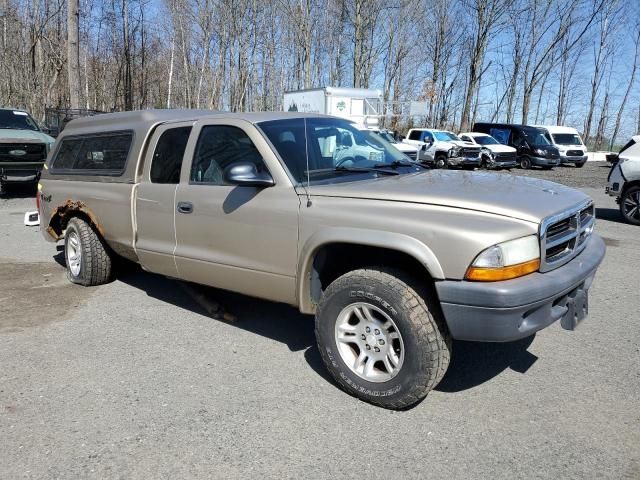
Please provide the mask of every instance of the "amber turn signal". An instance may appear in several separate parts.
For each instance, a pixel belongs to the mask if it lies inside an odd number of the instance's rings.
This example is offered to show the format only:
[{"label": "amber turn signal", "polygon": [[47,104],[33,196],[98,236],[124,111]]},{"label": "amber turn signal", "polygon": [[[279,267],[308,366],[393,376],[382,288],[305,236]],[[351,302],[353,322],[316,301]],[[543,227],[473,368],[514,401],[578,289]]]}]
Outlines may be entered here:
[{"label": "amber turn signal", "polygon": [[466,273],[465,278],[472,281],[483,281],[485,282],[506,280],[520,277],[539,270],[540,264],[540,259],[535,259],[529,261],[509,266],[497,268],[493,268],[469,267]]}]

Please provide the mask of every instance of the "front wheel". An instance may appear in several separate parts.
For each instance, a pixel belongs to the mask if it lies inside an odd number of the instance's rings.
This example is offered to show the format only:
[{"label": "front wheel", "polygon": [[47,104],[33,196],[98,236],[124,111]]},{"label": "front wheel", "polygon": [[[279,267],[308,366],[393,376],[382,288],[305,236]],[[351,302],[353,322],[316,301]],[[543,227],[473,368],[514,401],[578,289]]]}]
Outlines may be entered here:
[{"label": "front wheel", "polygon": [[519,165],[521,169],[530,169],[532,164],[531,165],[531,160],[529,157],[525,156],[519,158]]},{"label": "front wheel", "polygon": [[442,155],[439,155],[435,157],[435,168],[442,169],[447,169],[448,167],[448,161],[446,156]]},{"label": "front wheel", "polygon": [[634,225],[640,225],[640,186],[632,186],[632,187],[625,189],[620,200],[620,212],[626,221]]},{"label": "front wheel", "polygon": [[423,399],[441,380],[449,365],[451,350],[451,340],[438,308],[414,290],[399,272],[387,271],[383,269],[362,269],[347,273],[336,280],[326,289],[320,302],[316,316],[315,329],[318,346],[323,362],[339,386],[347,392],[363,400],[383,407],[396,409],[409,407]]}]

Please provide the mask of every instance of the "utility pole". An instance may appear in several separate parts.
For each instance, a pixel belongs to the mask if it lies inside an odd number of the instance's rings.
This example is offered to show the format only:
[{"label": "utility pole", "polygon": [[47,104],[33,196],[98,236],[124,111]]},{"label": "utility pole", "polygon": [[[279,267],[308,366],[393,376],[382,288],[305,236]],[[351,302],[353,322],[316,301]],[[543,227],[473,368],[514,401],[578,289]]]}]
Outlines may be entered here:
[{"label": "utility pole", "polygon": [[67,60],[68,74],[69,96],[69,101],[71,109],[76,109],[80,108],[80,79],[79,56],[79,0],[68,0],[67,5]]}]

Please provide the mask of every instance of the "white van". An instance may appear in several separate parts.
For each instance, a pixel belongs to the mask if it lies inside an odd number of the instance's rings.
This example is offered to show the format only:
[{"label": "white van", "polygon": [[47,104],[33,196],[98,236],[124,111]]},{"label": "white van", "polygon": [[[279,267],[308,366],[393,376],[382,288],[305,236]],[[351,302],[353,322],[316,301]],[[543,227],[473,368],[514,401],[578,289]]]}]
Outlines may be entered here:
[{"label": "white van", "polygon": [[625,220],[630,223],[636,225],[640,225],[640,135],[636,135],[621,149],[618,155],[618,160],[612,168],[608,177],[606,191],[609,195],[615,197],[620,206],[620,211]]},{"label": "white van", "polygon": [[577,168],[583,167],[587,160],[587,148],[584,144],[578,132],[575,128],[562,126],[553,126],[541,125],[540,128],[546,129],[549,134],[550,139],[555,147],[559,150],[561,163],[574,163]]}]

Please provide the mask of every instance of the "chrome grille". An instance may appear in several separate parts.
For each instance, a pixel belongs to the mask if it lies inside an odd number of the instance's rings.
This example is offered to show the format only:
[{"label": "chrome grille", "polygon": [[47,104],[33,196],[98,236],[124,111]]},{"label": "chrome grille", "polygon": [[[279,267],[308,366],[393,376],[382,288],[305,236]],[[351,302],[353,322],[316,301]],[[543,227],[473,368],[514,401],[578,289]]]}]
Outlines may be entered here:
[{"label": "chrome grille", "polygon": [[579,150],[569,150],[566,152],[566,156],[583,156],[583,151]]},{"label": "chrome grille", "polygon": [[592,232],[595,221],[594,208],[592,202],[588,201],[564,212],[545,219],[540,226],[541,256],[541,263],[540,272],[548,271],[565,264],[581,252],[584,248]]},{"label": "chrome grille", "polygon": [[496,153],[494,157],[496,161],[515,161],[516,159],[516,153],[514,152],[499,152],[501,153]]}]

